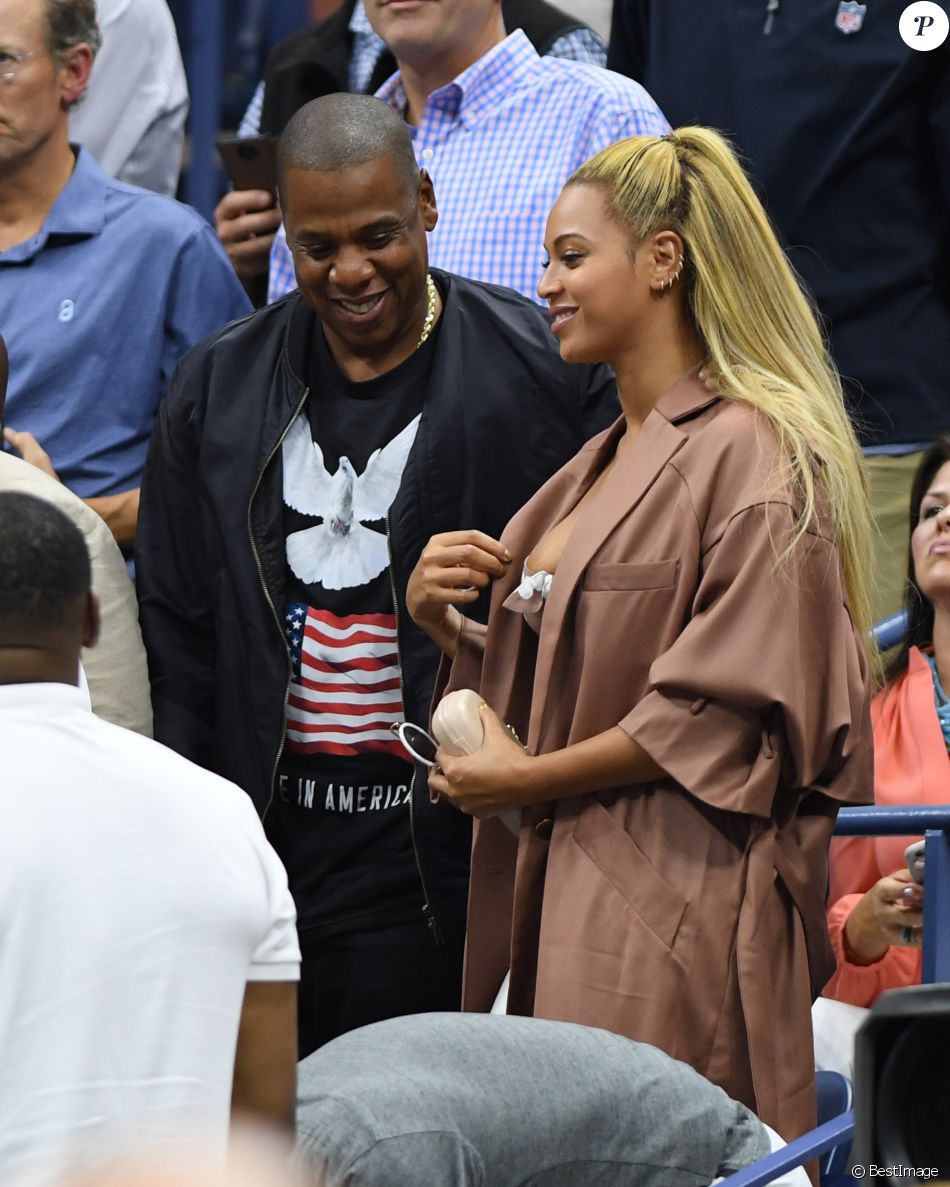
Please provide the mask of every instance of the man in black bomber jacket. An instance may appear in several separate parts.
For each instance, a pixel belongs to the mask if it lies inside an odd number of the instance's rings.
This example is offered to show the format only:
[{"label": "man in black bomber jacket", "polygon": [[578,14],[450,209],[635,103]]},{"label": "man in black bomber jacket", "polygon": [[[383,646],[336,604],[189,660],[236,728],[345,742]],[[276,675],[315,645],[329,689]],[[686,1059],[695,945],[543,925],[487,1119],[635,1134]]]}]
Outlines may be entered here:
[{"label": "man in black bomber jacket", "polygon": [[406,125],[388,105],[364,96],[332,95],[308,105],[288,125],[281,146],[281,200],[293,241],[307,246],[296,258],[299,292],[213,335],[185,356],[159,414],[143,483],[137,557],[140,611],[152,682],[156,738],[240,785],[251,795],[286,866],[296,901],[303,960],[300,1001],[300,1056],[346,1030],[387,1016],[458,1008],[470,838],[469,821],[450,806],[429,804],[425,772],[415,774],[388,727],[397,720],[426,723],[440,653],[405,612],[407,578],[424,544],[433,534],[473,526],[497,537],[510,516],[589,438],[619,414],[612,375],[603,368],[564,365],[542,310],[515,292],[428,270],[426,234],[438,219],[431,180],[416,165]]}]

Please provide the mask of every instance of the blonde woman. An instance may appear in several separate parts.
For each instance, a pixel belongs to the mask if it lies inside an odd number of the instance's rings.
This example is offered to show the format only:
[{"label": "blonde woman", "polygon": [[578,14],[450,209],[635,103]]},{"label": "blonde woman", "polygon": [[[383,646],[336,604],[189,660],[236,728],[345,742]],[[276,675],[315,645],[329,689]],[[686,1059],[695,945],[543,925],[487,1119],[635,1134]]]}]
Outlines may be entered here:
[{"label": "blonde woman", "polygon": [[[440,755],[429,788],[481,819],[473,850],[465,1006],[485,1010],[511,962],[509,1012],[586,1023],[655,1044],[709,1077],[790,1140],[815,1123],[809,1006],[834,967],[824,912],[828,842],[839,805],[867,801],[871,787],[867,578],[870,520],[859,452],[818,327],[752,190],[726,141],[707,129],[685,128],[664,138],[634,137],[609,147],[573,174],[548,218],[548,260],[539,286],[566,361],[607,361],[617,372],[623,415],[542,488],[496,541],[474,531],[433,537],[410,579],[408,608],[453,662],[448,687],[475,687],[484,698],[485,745],[468,759]],[[494,580],[487,631],[460,613]],[[523,809],[517,841],[491,814],[513,806]],[[699,379],[701,367],[717,378],[713,393]],[[501,726],[508,722],[526,743],[524,751]]]}]

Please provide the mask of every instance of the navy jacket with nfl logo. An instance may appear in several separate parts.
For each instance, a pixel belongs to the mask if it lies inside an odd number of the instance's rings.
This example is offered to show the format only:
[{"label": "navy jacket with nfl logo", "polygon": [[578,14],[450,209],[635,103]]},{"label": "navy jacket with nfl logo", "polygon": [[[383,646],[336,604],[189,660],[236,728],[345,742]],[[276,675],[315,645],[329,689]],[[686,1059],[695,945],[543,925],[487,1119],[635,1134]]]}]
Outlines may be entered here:
[{"label": "navy jacket with nfl logo", "polygon": [[[317,318],[298,292],[210,336],[183,358],[157,419],[143,481],[136,553],[140,617],[149,658],[156,739],[244,788],[264,817],[274,795],[274,776],[283,741],[290,661],[283,628],[285,545],[283,528],[281,442],[309,393],[295,363]],[[497,537],[513,513],[591,437],[616,419],[619,409],[613,375],[606,367],[564,364],[543,310],[515,292],[432,270],[444,303],[420,426],[388,519],[406,719],[426,724],[441,652],[410,619],[404,602],[407,580],[425,543],[436,533],[474,527]],[[410,821],[420,873],[420,904],[439,940],[440,918],[464,915],[471,821],[448,804],[430,805],[424,771],[416,769]],[[487,598],[482,598],[473,616],[487,617]]]},{"label": "navy jacket with nfl logo", "polygon": [[854,413],[855,425],[864,447],[920,447],[946,429],[950,367],[950,38],[929,53],[912,50],[901,39],[898,21],[909,0],[729,0],[615,0],[608,66],[637,80],[650,91],[674,128],[697,123],[720,129],[735,142],[796,268],[814,295]]}]

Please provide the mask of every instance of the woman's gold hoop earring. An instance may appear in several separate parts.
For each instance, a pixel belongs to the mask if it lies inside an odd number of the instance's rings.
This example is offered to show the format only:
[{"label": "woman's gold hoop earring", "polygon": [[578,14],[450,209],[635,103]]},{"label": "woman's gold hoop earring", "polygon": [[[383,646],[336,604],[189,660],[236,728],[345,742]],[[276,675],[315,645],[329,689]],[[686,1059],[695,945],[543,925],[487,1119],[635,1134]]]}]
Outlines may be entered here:
[{"label": "woman's gold hoop earring", "polygon": [[663,292],[667,292],[672,289],[673,284],[680,279],[683,269],[683,258],[679,256],[677,261],[678,265],[676,272],[668,277],[666,282],[661,283],[658,291]]}]

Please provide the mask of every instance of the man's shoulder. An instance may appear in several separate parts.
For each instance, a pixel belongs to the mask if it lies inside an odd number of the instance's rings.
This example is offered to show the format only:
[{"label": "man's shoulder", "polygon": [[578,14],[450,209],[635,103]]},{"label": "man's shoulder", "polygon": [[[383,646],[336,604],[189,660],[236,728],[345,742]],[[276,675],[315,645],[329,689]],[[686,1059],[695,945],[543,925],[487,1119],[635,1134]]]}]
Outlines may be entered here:
[{"label": "man's shoulder", "polygon": [[135,771],[137,795],[164,799],[170,811],[204,815],[211,814],[223,821],[230,821],[236,829],[249,832],[262,841],[257,815],[248,795],[240,787],[219,775],[192,762],[162,743],[109,722],[89,712],[88,729],[95,733],[99,754],[114,758],[117,777],[126,778],[129,771]]},{"label": "man's shoulder", "polygon": [[579,98],[608,110],[622,111],[632,107],[655,109],[657,104],[643,86],[632,79],[603,67],[547,55],[538,59],[532,73],[536,85],[550,87],[576,103]]},{"label": "man's shoulder", "polygon": [[242,392],[253,394],[252,403],[259,403],[259,383],[271,383],[280,355],[283,351],[290,317],[303,301],[296,290],[285,298],[220,327],[185,352],[180,360],[165,402],[180,411],[184,406],[190,408],[206,404],[219,389],[223,389],[230,407],[235,411],[242,403]]},{"label": "man's shoulder", "polygon": [[230,322],[211,333],[187,351],[181,361],[192,366],[216,365],[242,355],[249,351],[259,350],[271,343],[280,348],[291,316],[301,301],[299,293],[295,290],[282,299]]},{"label": "man's shoulder", "polygon": [[213,235],[210,226],[198,212],[186,204],[169,197],[109,177],[105,191],[105,216],[107,225],[134,222],[144,234],[162,236],[167,250],[195,237],[206,234]]},{"label": "man's shoulder", "polygon": [[[516,291],[506,287],[433,270],[445,296],[445,339],[461,352],[461,369],[464,377],[471,370],[469,360],[478,360],[478,376],[485,376],[486,399],[494,379],[504,381],[497,391],[509,391],[508,382],[523,382],[526,390],[543,391],[552,398],[557,394],[573,402],[589,393],[605,391],[613,376],[602,364],[570,364],[562,359],[546,310]],[[448,354],[445,360],[458,363]]]},{"label": "man's shoulder", "polygon": [[558,346],[550,330],[547,314],[538,304],[511,288],[432,269],[446,294],[446,312],[459,323],[463,339],[472,338],[476,342],[486,334],[495,331],[507,337],[513,334],[520,336],[529,335],[547,355],[560,357]]},{"label": "man's shoulder", "polygon": [[472,304],[483,307],[488,315],[495,313],[499,315],[512,314],[544,321],[544,312],[538,304],[512,288],[488,282],[465,277],[459,274],[433,268],[432,272],[440,282],[441,287],[448,289],[451,300],[467,305]]}]

